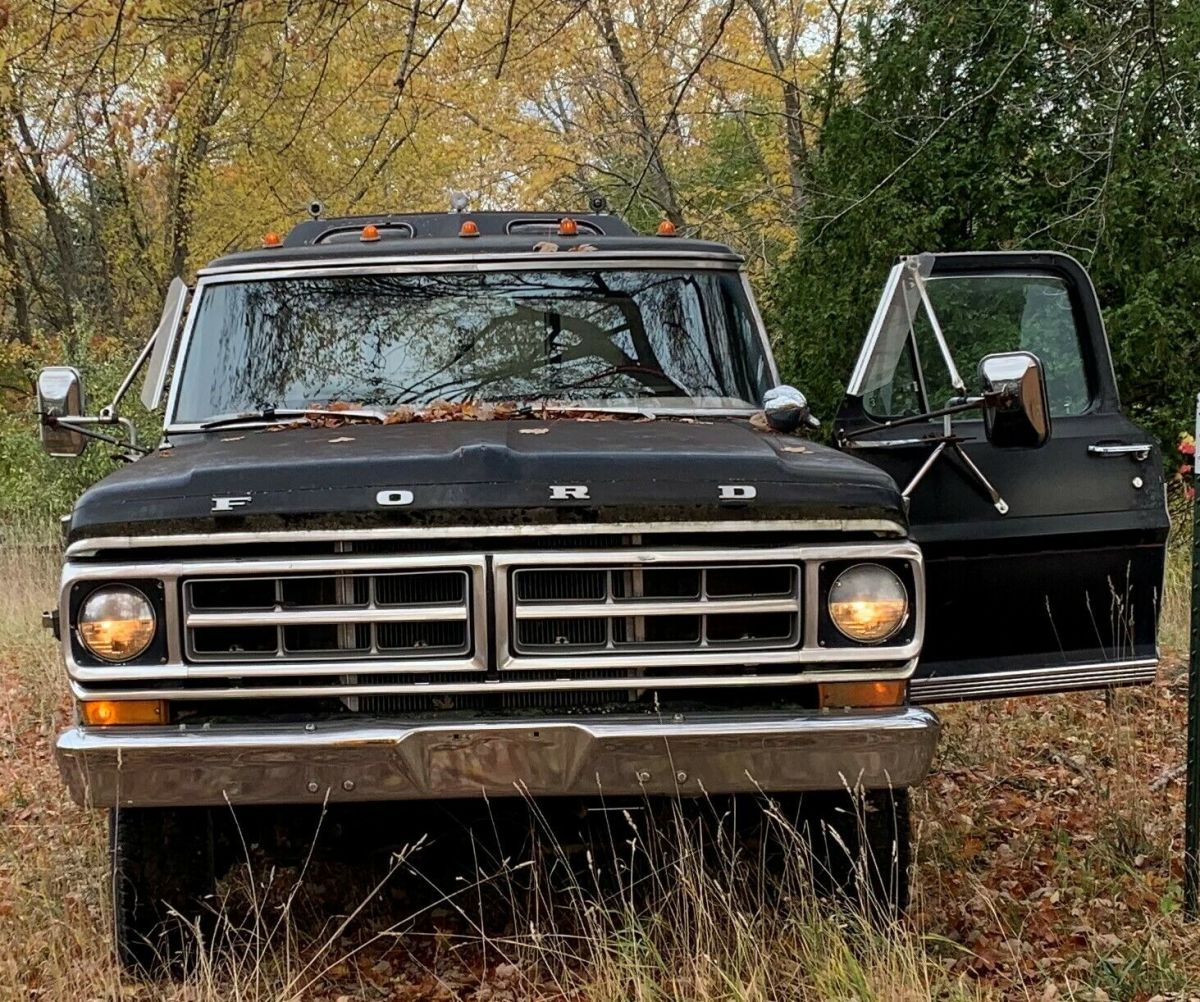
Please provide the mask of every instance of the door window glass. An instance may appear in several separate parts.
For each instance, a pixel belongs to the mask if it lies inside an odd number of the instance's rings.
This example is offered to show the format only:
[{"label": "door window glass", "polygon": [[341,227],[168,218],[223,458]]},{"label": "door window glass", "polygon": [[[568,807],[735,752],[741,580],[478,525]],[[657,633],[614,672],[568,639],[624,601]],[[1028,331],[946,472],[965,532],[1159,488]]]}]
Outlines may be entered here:
[{"label": "door window glass", "polygon": [[[1091,400],[1083,351],[1067,286],[1061,279],[1047,275],[958,276],[926,278],[927,293],[956,365],[970,393],[977,391],[975,372],[981,359],[988,354],[1021,350],[1032,352],[1041,360],[1045,372],[1051,415],[1068,416],[1085,412]],[[951,398],[957,397],[927,314],[912,288],[901,282],[872,358],[863,385],[865,407],[875,417],[893,418],[944,407]]]}]

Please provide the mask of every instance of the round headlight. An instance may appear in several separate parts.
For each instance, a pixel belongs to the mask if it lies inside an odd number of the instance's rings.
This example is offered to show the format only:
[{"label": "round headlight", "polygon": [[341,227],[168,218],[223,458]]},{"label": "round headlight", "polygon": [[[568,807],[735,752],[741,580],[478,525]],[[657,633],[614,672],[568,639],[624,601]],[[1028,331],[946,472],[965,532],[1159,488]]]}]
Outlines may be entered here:
[{"label": "round headlight", "polygon": [[894,635],[904,624],[908,615],[908,596],[904,584],[894,572],[877,564],[866,563],[853,566],[841,573],[834,582],[829,594],[828,607],[833,623],[845,637],[861,643],[879,643]]},{"label": "round headlight", "polygon": [[107,586],[98,589],[89,595],[80,609],[77,628],[80,641],[89,652],[104,661],[123,662],[138,657],[148,648],[155,634],[156,620],[153,606],[140,590],[127,586]]}]

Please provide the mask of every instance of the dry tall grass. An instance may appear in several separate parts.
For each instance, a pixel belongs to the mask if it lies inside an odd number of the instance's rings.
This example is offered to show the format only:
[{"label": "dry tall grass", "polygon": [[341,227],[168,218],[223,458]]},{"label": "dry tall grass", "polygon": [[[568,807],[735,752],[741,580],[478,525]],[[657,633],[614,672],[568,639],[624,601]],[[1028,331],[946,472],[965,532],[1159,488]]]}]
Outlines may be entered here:
[{"label": "dry tall grass", "polygon": [[[814,899],[802,855],[769,878],[747,846],[702,844],[705,830],[681,823],[617,840],[638,880],[592,878],[617,869],[615,859],[566,866],[569,848],[556,844],[532,815],[543,849],[526,857],[498,859],[481,845],[473,878],[450,885],[423,841],[399,855],[380,880],[331,863],[273,870],[252,852],[221,889],[224,920],[183,982],[143,983],[123,975],[111,961],[105,820],[68,802],[52,762],[52,737],[65,718],[67,698],[57,651],[37,620],[55,592],[58,548],[42,534],[10,533],[0,554],[0,679],[6,699],[0,760],[0,998],[249,1000],[452,999],[491,1002],[525,999],[668,1000],[1070,998],[1149,998],[1154,991],[1185,990],[1199,970],[1194,936],[1177,918],[1178,783],[1171,779],[1152,796],[1145,791],[1178,752],[1179,698],[1173,684],[1108,703],[1092,695],[948,709],[943,766],[917,797],[919,859],[911,918],[882,926]],[[1169,620],[1186,607],[1186,586],[1176,567],[1164,605]],[[1035,862],[1045,892],[1015,889]]]}]

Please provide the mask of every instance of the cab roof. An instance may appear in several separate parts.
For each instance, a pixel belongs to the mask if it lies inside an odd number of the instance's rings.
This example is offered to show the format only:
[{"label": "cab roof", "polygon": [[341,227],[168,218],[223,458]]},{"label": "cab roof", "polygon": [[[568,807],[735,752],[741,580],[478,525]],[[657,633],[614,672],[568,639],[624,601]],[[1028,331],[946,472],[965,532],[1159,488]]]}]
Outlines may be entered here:
[{"label": "cab roof", "polygon": [[[211,262],[202,272],[285,264],[299,266],[321,262],[335,263],[374,258],[532,255],[550,252],[552,246],[563,252],[586,250],[609,259],[626,255],[643,258],[649,255],[718,257],[736,265],[744,259],[725,244],[695,239],[635,233],[619,216],[605,213],[578,214],[554,212],[468,211],[442,213],[384,214],[312,219],[297,224],[278,244],[227,254]],[[575,222],[576,235],[560,235],[560,224],[565,218]],[[473,223],[476,235],[463,235],[462,229],[467,222]],[[363,239],[365,227],[374,227],[373,239]]]}]

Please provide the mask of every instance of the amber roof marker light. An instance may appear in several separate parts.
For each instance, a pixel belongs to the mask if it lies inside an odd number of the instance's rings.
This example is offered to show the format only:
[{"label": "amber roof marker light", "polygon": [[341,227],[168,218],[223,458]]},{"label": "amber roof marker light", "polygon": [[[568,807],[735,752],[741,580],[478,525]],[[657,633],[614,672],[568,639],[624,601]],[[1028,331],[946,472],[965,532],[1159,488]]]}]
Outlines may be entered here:
[{"label": "amber roof marker light", "polygon": [[380,240],[380,234],[378,228],[372,224],[367,224],[362,228],[360,236],[360,241],[365,242],[376,242]]},{"label": "amber roof marker light", "polygon": [[262,241],[262,247],[267,248],[276,248],[281,247],[283,242],[281,236],[276,232],[272,231],[264,234]]},{"label": "amber roof marker light", "polygon": [[467,219],[460,225],[459,236],[463,238],[468,238],[477,237],[480,235],[477,223],[473,220]]},{"label": "amber roof marker light", "polygon": [[574,236],[578,235],[578,226],[575,220],[569,217],[566,217],[560,220],[558,228],[558,235],[563,236]]},{"label": "amber roof marker light", "polygon": [[669,220],[664,219],[659,224],[656,231],[656,235],[660,237],[675,237],[677,233],[674,223]]}]

